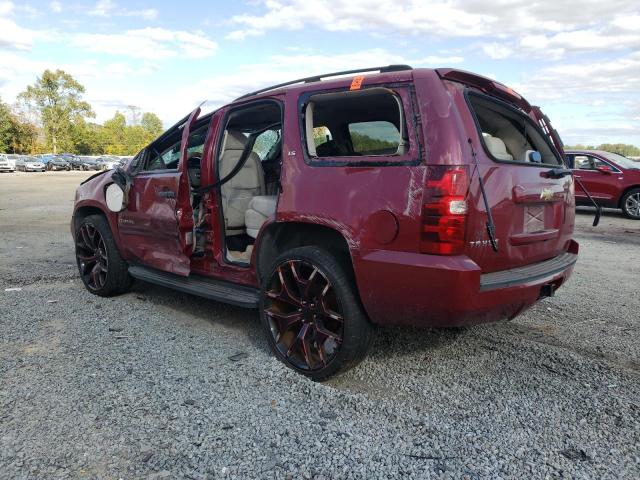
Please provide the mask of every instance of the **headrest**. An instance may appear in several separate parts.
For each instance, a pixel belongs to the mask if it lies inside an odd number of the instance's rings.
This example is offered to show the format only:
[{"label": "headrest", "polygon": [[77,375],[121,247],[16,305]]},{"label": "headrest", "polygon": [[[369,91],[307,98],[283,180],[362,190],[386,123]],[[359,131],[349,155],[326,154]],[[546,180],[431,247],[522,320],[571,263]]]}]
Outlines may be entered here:
[{"label": "headrest", "polygon": [[248,138],[241,132],[237,130],[227,130],[225,137],[224,151],[231,150],[243,150],[248,140]]},{"label": "headrest", "polygon": [[508,152],[505,144],[502,139],[487,134],[483,134],[485,142],[489,150],[494,157],[500,160],[513,160],[513,157]]}]

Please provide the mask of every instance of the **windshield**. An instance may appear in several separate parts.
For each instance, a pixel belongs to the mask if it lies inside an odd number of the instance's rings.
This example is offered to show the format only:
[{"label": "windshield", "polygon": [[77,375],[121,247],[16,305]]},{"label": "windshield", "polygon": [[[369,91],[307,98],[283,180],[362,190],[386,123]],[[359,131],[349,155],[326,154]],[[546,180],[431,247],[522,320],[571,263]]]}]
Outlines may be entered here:
[{"label": "windshield", "polygon": [[614,153],[610,152],[600,152],[604,157],[616,163],[620,166],[627,169],[640,169],[640,163],[632,160],[619,154]]}]

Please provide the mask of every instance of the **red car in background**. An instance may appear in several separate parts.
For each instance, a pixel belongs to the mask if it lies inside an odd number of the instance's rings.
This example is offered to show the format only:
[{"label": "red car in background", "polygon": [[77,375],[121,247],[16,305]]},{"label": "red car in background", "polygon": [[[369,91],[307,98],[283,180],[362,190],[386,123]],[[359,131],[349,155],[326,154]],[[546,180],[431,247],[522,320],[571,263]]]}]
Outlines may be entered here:
[{"label": "red car in background", "polygon": [[[619,154],[604,151],[590,150],[572,150],[566,152],[567,163],[574,171],[574,175],[580,179],[595,201],[603,207],[622,209],[623,213],[628,217],[640,221],[640,162],[636,162]],[[577,205],[592,205],[584,192],[580,189],[576,189],[575,196]]]}]

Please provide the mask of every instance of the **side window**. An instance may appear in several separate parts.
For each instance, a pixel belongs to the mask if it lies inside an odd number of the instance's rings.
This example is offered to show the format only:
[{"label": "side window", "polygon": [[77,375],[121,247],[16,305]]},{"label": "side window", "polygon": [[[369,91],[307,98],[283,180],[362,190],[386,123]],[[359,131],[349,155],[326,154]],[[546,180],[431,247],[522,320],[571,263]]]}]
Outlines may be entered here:
[{"label": "side window", "polygon": [[400,156],[407,153],[409,146],[401,98],[396,92],[386,88],[374,87],[356,91],[345,91],[312,95],[306,104],[304,118],[307,150],[310,158],[374,156]]},{"label": "side window", "polygon": [[179,160],[181,140],[178,135],[172,135],[172,139],[152,144],[148,149],[147,157],[143,169],[144,171],[167,170],[173,170],[177,169]]},{"label": "side window", "polygon": [[593,169],[592,164],[589,157],[585,155],[576,155],[575,158],[575,162],[574,167],[575,169],[588,170]]},{"label": "side window", "polygon": [[373,121],[369,122],[360,122],[348,124],[349,132],[354,152],[365,155],[387,155],[396,153],[400,144],[400,133],[396,126],[387,121]]},{"label": "side window", "polygon": [[252,151],[257,154],[261,161],[269,160],[278,153],[274,151],[279,148],[281,133],[280,127],[276,129],[267,130],[257,136]]}]

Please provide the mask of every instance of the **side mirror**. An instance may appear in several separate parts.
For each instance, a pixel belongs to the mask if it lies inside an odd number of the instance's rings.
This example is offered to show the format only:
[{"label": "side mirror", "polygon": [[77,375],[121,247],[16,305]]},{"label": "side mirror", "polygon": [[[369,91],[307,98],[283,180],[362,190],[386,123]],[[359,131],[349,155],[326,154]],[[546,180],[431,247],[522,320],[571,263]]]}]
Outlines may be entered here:
[{"label": "side mirror", "polygon": [[115,183],[110,183],[112,184],[108,185],[105,191],[105,198],[107,206],[109,210],[116,213],[122,211],[125,206],[125,196],[124,192],[120,186]]},{"label": "side mirror", "polygon": [[613,171],[611,167],[607,165],[599,165],[601,166],[597,166],[596,169],[597,170],[602,173],[607,174],[611,174]]}]

